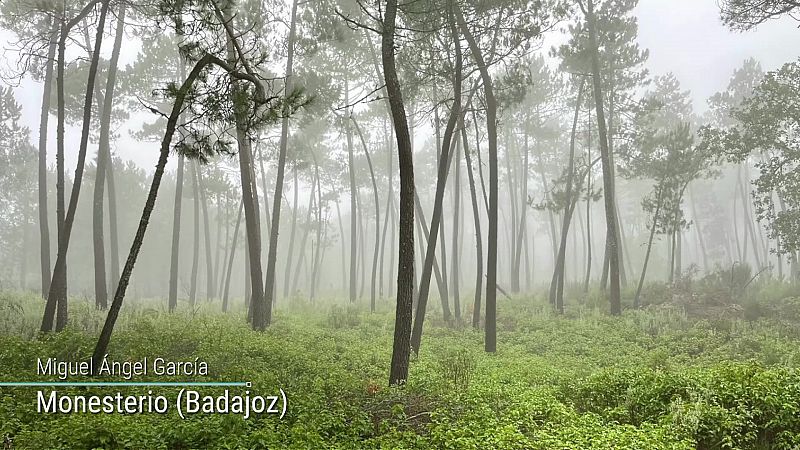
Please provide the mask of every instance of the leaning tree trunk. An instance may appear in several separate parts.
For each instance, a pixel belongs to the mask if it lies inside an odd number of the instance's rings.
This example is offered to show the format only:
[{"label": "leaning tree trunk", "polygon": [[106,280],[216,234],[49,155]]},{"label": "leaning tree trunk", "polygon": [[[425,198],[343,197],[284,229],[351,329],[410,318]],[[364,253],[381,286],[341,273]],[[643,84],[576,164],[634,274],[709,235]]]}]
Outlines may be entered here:
[{"label": "leaning tree trunk", "polygon": [[[64,217],[63,229],[59,240],[58,251],[47,301],[42,322],[41,331],[46,332],[52,331],[54,318],[57,304],[61,304],[55,327],[56,331],[61,331],[66,324],[67,318],[66,299],[66,280],[67,270],[66,261],[70,239],[80,193],[87,151],[92,108],[93,94],[103,36],[105,20],[109,5],[109,0],[102,0],[95,41],[95,46],[90,64],[83,110],[83,123],[79,147],[77,164],[68,208]],[[60,94],[63,94],[63,66],[59,63]],[[66,34],[62,34],[59,46],[65,46]],[[75,18],[64,28],[64,33],[68,31]],[[64,102],[62,96],[58,103]],[[60,126],[63,133],[63,121]],[[63,63],[63,52],[60,58]],[[63,148],[63,134],[62,135],[62,150]]]},{"label": "leaning tree trunk", "polygon": [[607,230],[607,253],[609,254],[610,300],[611,315],[621,315],[619,254],[616,229],[617,225],[613,189],[612,171],[604,109],[604,100],[600,75],[600,64],[597,40],[597,33],[594,13],[593,0],[588,0],[587,21],[589,31],[590,51],[594,93],[600,145],[603,176],[605,209]]},{"label": "leaning tree trunk", "polygon": [[[429,235],[419,287],[419,293],[411,338],[411,347],[415,353],[419,353],[434,259],[437,240],[441,223],[445,188],[455,146],[454,134],[458,120],[462,113],[462,70],[463,62],[458,35],[451,10],[449,15],[451,36],[456,47],[455,56],[456,56],[455,67],[452,80],[454,97],[445,131],[439,157],[436,189]],[[449,308],[446,303],[443,303],[444,320],[449,322],[451,318]],[[444,278],[445,288],[448,280]]]},{"label": "leaning tree trunk", "polygon": [[53,20],[51,35],[48,46],[47,61],[45,69],[44,85],[40,118],[38,150],[38,209],[40,240],[41,294],[43,299],[47,298],[51,276],[50,241],[48,206],[47,201],[48,197],[47,176],[47,140],[54,60],[58,41],[58,24]]},{"label": "leaning tree trunk", "polygon": [[399,259],[398,264],[397,292],[392,358],[390,367],[389,384],[394,385],[404,384],[408,376],[410,349],[410,337],[412,321],[412,306],[414,286],[414,180],[412,147],[400,84],[396,69],[394,50],[396,19],[398,4],[397,0],[387,0],[383,18],[382,31],[381,53],[384,76],[398,148],[400,181]]},{"label": "leaning tree trunk", "polygon": [[455,7],[456,14],[459,24],[471,50],[473,58],[476,62],[483,82],[484,94],[486,107],[489,162],[489,221],[487,259],[487,280],[485,330],[485,351],[492,353],[496,351],[496,304],[497,282],[497,245],[498,223],[498,170],[497,147],[497,101],[494,95],[492,80],[488,70],[488,66],[474,37],[469,29],[459,8]]},{"label": "leaning tree trunk", "polygon": [[573,186],[575,175],[575,147],[578,122],[584,87],[584,82],[581,78],[577,96],[571,135],[566,184],[566,201],[560,237],[560,243],[552,281],[550,288],[550,300],[555,306],[560,315],[564,313],[563,298],[563,291],[565,276],[565,262],[567,239],[575,206],[578,200],[578,196],[573,194]]},{"label": "leaning tree trunk", "polygon": [[103,327],[92,357],[92,367],[96,370],[101,366],[101,361],[106,355],[112,332],[121,309],[125,294],[151,217],[170,152],[172,138],[176,129],[178,118],[182,110],[184,101],[192,85],[206,66],[213,64],[221,66],[228,66],[218,59],[208,54],[200,59],[195,65],[176,93],[176,98],[166,124],[165,134],[161,143],[159,157],[139,224],[127,259],[125,264]]},{"label": "leaning tree trunk", "polygon": [[375,175],[371,158],[362,132],[358,124],[352,114],[350,116],[363,147],[368,164],[372,184],[375,206],[375,240],[371,281],[371,292],[370,309],[373,313],[375,311],[376,295],[376,283],[380,242],[380,218],[379,197]]}]

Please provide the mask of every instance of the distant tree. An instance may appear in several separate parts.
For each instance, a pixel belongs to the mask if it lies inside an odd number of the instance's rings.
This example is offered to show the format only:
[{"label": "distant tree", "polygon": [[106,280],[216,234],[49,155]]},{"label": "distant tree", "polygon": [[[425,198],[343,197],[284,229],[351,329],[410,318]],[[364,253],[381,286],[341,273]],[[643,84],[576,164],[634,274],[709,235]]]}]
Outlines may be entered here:
[{"label": "distant tree", "polygon": [[739,123],[731,128],[704,128],[701,132],[703,144],[713,150],[726,155],[735,161],[740,161],[753,153],[763,155],[762,159],[755,164],[760,173],[754,182],[755,188],[754,196],[757,218],[767,221],[770,237],[777,239],[776,253],[790,256],[794,265],[794,276],[797,277],[797,253],[800,249],[800,163],[800,100],[800,93],[797,88],[800,83],[800,62],[790,62],[775,71],[767,73],[764,79],[755,89],[753,94],[732,111],[732,115]]},{"label": "distant tree", "polygon": [[623,149],[624,166],[623,176],[645,178],[654,181],[653,191],[643,198],[642,207],[651,217],[650,231],[643,266],[641,270],[633,306],[638,307],[642,288],[647,270],[655,233],[664,234],[670,237],[669,277],[671,282],[677,271],[676,249],[680,231],[689,227],[690,223],[685,218],[682,205],[686,189],[690,183],[700,177],[714,175],[713,166],[720,158],[703,146],[694,146],[694,119],[689,91],[681,91],[677,78],[670,74],[655,79],[652,90],[647,92],[634,120],[634,126]]}]

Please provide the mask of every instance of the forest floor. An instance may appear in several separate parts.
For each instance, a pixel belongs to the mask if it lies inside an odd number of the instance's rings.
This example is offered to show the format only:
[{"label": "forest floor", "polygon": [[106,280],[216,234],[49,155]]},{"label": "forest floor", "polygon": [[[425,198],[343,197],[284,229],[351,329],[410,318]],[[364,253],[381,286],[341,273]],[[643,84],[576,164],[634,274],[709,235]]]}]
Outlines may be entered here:
[{"label": "forest floor", "polygon": [[[610,318],[588,304],[571,306],[565,317],[555,317],[542,299],[500,299],[497,354],[484,354],[482,333],[466,325],[445,326],[438,311],[432,309],[419,357],[412,358],[409,383],[402,389],[387,387],[393,320],[390,301],[383,301],[377,314],[356,306],[314,305],[298,301],[278,309],[273,325],[263,334],[249,330],[241,310],[222,316],[215,303],[169,315],[158,301],[127,304],[110,346],[110,359],[125,361],[159,357],[175,361],[205,360],[209,367],[209,376],[183,377],[201,381],[250,381],[252,394],[275,395],[283,388],[288,398],[286,415],[258,414],[245,420],[238,414],[192,414],[181,420],[174,408],[165,414],[47,414],[37,412],[37,391],[53,388],[0,388],[0,433],[13,439],[12,449],[355,449],[359,448],[526,449],[625,449],[799,448],[800,433],[800,327],[776,318],[693,318],[676,306],[651,307],[643,311],[626,311],[622,318]],[[36,357],[82,360],[90,357],[104,316],[85,301],[73,301],[69,330],[42,338],[36,338],[41,305],[34,295],[0,294],[0,381],[56,379],[36,375]],[[173,404],[179,392],[175,387],[76,388],[58,389],[64,395],[112,394],[119,390],[124,395],[162,394]],[[200,388],[202,394],[220,394],[223,388]],[[165,381],[152,373],[140,380]],[[230,388],[232,394],[242,394],[245,388]]]}]

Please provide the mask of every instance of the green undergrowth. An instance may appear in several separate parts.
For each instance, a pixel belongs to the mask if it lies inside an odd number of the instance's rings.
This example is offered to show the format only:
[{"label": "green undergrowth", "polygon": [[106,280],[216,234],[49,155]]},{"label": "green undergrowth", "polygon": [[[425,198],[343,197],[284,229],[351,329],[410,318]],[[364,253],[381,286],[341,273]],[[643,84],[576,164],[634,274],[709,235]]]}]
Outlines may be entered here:
[{"label": "green undergrowth", "polygon": [[[500,301],[498,353],[484,354],[482,333],[464,325],[442,326],[433,310],[419,356],[411,359],[410,378],[402,389],[386,386],[394,321],[387,301],[376,314],[359,307],[308,304],[279,309],[272,326],[262,334],[249,330],[241,311],[226,315],[212,312],[211,304],[169,315],[159,307],[135,306],[125,310],[109,351],[115,361],[159,357],[179,361],[200,359],[209,363],[209,377],[192,377],[204,381],[252,381],[252,392],[273,396],[281,387],[289,397],[286,417],[263,414],[245,420],[237,415],[193,415],[184,420],[172,409],[166,414],[38,414],[35,388],[0,389],[0,435],[9,435],[15,449],[339,449],[377,448],[398,449],[800,449],[800,339],[768,320],[732,320],[725,323],[691,319],[671,309],[628,312],[621,318],[611,318],[590,309],[573,308],[565,317],[556,317],[532,298]],[[37,339],[32,330],[40,307],[35,299],[3,293],[0,297],[6,315],[0,329],[0,381],[35,380],[36,357],[79,360],[90,356],[103,316],[77,301],[72,307],[72,327],[61,333]],[[107,388],[64,388],[66,394],[111,393]],[[174,401],[177,388],[152,388]],[[146,388],[120,388],[124,394],[145,394]],[[217,387],[202,393],[220,393]]]}]

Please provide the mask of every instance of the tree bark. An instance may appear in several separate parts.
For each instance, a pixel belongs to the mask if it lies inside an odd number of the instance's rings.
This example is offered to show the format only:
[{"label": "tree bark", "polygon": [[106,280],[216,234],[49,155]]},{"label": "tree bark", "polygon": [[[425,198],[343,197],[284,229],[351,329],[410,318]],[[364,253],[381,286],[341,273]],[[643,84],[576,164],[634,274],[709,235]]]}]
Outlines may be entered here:
[{"label": "tree bark", "polygon": [[204,242],[205,252],[206,274],[206,299],[210,301],[214,298],[214,274],[211,245],[211,234],[208,210],[208,203],[202,175],[202,169],[198,163],[197,170],[197,178],[200,197],[204,228]]},{"label": "tree bark", "polygon": [[[63,226],[59,238],[58,251],[47,301],[42,322],[41,331],[46,332],[53,331],[53,321],[58,304],[58,316],[56,320],[55,331],[61,331],[67,323],[67,306],[66,287],[67,267],[66,262],[70,238],[82,182],[87,150],[90,125],[93,94],[103,36],[105,20],[110,0],[102,0],[93,53],[90,64],[83,110],[83,123],[78,154],[78,161],[73,182],[68,209],[64,217]],[[63,53],[68,31],[81,18],[80,14],[62,28],[62,34],[59,44],[59,99],[61,139],[61,159],[63,168],[63,76],[64,72],[63,61]],[[63,178],[61,182],[63,187]]]},{"label": "tree bark", "polygon": [[616,212],[615,208],[611,161],[608,143],[608,138],[605,119],[604,100],[600,75],[600,64],[597,43],[597,33],[594,12],[593,0],[588,0],[588,7],[586,13],[589,35],[589,39],[593,84],[601,154],[601,160],[603,175],[605,209],[607,226],[607,251],[609,255],[610,279],[610,309],[612,315],[621,315],[620,282],[619,251],[618,253]]},{"label": "tree bark", "polygon": [[285,268],[283,291],[283,297],[286,298],[289,296],[290,290],[291,269],[293,265],[294,255],[294,247],[297,228],[297,216],[299,205],[298,195],[299,191],[298,184],[298,166],[296,161],[293,167],[293,204],[292,213],[290,234],[286,259],[284,262]]},{"label": "tree bark", "polygon": [[460,125],[462,141],[466,163],[473,214],[473,221],[475,229],[476,247],[476,276],[472,323],[473,329],[479,329],[480,325],[481,296],[482,292],[483,268],[482,234],[480,224],[480,214],[471,159],[466,132],[462,118]]},{"label": "tree bark", "polygon": [[199,266],[200,227],[200,201],[198,177],[198,161],[191,161],[190,165],[191,169],[193,204],[193,236],[192,259],[190,282],[190,289],[189,298],[191,307],[196,306],[197,292],[197,285]]},{"label": "tree bark", "polygon": [[243,202],[240,202],[233,234],[230,253],[227,268],[227,272],[224,285],[225,285],[222,301],[222,311],[223,313],[227,312],[229,303],[229,291],[231,280],[232,270],[238,241],[238,237],[243,211]]},{"label": "tree bark", "polygon": [[[100,119],[100,130],[95,183],[93,195],[93,240],[96,307],[100,309],[107,309],[107,286],[104,229],[104,190],[106,182],[107,168],[110,163],[110,128],[117,69],[124,29],[124,22],[126,7],[125,3],[120,3],[117,19],[115,38],[108,70],[105,93],[103,97],[102,115]],[[116,283],[117,279],[111,282]]]},{"label": "tree bark", "polygon": [[[283,194],[283,187],[288,146],[288,116],[282,119],[275,189],[273,201],[270,238],[267,262],[266,278],[264,288],[266,299],[266,324],[268,325],[271,319],[275,288],[275,268],[277,260],[277,249],[280,224],[280,215],[281,201]],[[285,90],[287,94],[291,92],[293,83],[292,77],[293,73],[293,64],[296,30],[298,0],[293,0],[292,5],[290,27],[287,43],[287,58],[285,76]]]},{"label": "tree bark", "polygon": [[575,206],[578,200],[578,196],[573,194],[573,186],[575,175],[575,149],[577,128],[584,87],[584,80],[580,79],[570,140],[570,147],[567,172],[566,189],[566,203],[565,205],[557,257],[553,276],[550,287],[550,300],[560,314],[564,313],[563,294],[563,290],[565,278],[565,262],[567,239]]},{"label": "tree bark", "polygon": [[659,188],[659,193],[657,199],[657,206],[653,218],[653,222],[650,230],[646,252],[641,274],[638,283],[636,293],[634,299],[634,308],[639,308],[640,304],[640,296],[645,278],[650,256],[655,233],[663,201],[662,200],[662,189]]},{"label": "tree bark", "polygon": [[177,92],[175,101],[167,121],[164,137],[161,143],[159,157],[139,224],[129,253],[97,344],[92,355],[92,367],[96,369],[100,367],[101,361],[105,356],[114,326],[119,314],[135,263],[138,257],[156,200],[158,192],[170,152],[172,138],[174,134],[179,116],[182,110],[183,104],[191,86],[198,77],[203,69],[210,64],[224,66],[223,62],[212,56],[207,54],[198,61],[180,87]]},{"label": "tree bark", "polygon": [[370,308],[371,312],[375,312],[376,296],[376,290],[378,262],[380,242],[380,216],[379,197],[375,175],[371,158],[362,132],[358,124],[352,114],[350,116],[363,147],[369,168],[373,191],[375,206],[375,240],[371,280],[371,291]]},{"label": "tree bark", "polygon": [[492,353],[496,351],[496,303],[497,281],[497,244],[498,222],[498,181],[497,138],[497,101],[494,95],[492,79],[488,71],[488,67],[474,37],[468,27],[458,6],[455,10],[459,26],[468,43],[479,70],[483,84],[486,107],[489,160],[489,208],[488,213],[489,219],[487,259],[487,282],[485,328],[485,351]]},{"label": "tree bark", "polygon": [[178,270],[179,266],[179,259],[181,219],[185,157],[179,154],[176,181],[176,186],[174,204],[170,268],[169,291],[168,308],[169,312],[174,312],[177,306],[177,297],[179,274]]},{"label": "tree bark", "polygon": [[56,21],[52,20],[51,24],[52,28],[50,40],[48,45],[47,62],[45,68],[44,86],[41,106],[38,147],[38,208],[40,247],[41,294],[43,299],[47,299],[51,277],[50,239],[48,206],[47,201],[48,197],[47,174],[47,141],[54,61],[58,42],[58,33],[59,27]]},{"label": "tree bark", "polygon": [[396,0],[386,0],[382,28],[381,53],[384,76],[398,148],[398,164],[400,176],[399,260],[398,265],[397,292],[392,358],[390,368],[389,385],[403,385],[407,379],[410,351],[410,337],[412,321],[412,307],[414,284],[414,191],[413,154],[401,88],[396,69],[394,50],[396,19],[398,6]]}]

